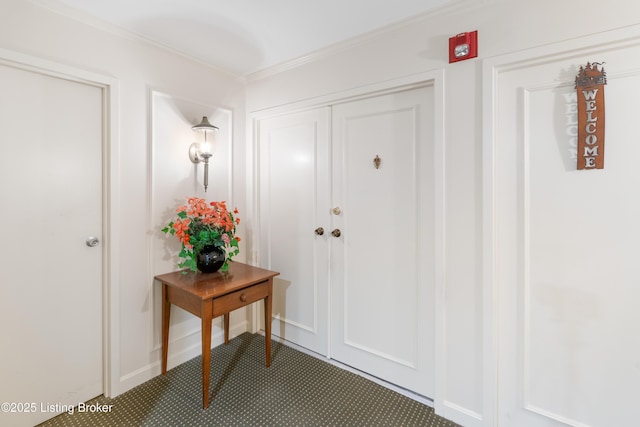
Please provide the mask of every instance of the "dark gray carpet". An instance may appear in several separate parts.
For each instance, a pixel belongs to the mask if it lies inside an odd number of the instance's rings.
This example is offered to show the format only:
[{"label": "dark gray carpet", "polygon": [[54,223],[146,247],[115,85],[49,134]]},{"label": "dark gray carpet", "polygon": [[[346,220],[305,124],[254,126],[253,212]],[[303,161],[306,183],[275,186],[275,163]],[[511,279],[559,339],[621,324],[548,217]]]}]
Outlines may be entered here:
[{"label": "dark gray carpet", "polygon": [[271,368],[264,366],[264,336],[246,333],[231,340],[229,344],[216,347],[212,352],[211,386],[209,407],[204,411],[201,406],[201,358],[197,357],[113,399],[99,397],[87,403],[113,405],[110,413],[65,413],[42,424],[48,427],[73,426],[414,426],[454,427],[458,425],[435,415],[433,409],[355,374],[278,343],[273,343]]}]

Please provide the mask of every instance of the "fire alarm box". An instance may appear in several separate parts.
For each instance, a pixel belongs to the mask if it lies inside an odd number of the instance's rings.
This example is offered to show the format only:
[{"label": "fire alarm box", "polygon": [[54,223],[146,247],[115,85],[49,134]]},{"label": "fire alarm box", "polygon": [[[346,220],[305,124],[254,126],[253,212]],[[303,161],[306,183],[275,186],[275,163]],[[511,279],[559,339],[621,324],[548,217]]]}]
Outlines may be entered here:
[{"label": "fire alarm box", "polygon": [[449,39],[449,63],[456,62],[472,58],[477,57],[477,29],[476,31],[461,33]]}]

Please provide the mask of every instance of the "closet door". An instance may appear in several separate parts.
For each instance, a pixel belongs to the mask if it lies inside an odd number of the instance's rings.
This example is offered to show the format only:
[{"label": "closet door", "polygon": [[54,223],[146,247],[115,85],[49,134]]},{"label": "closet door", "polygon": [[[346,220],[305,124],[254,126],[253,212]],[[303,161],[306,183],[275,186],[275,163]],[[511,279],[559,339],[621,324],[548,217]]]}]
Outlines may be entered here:
[{"label": "closet door", "polygon": [[331,235],[331,357],[339,361],[425,396],[433,396],[434,382],[434,185],[433,86],[406,91],[337,105],[333,108],[332,124],[333,160],[333,191],[332,230],[340,230],[339,237]]},{"label": "closet door", "polygon": [[329,179],[329,119],[330,111],[328,107],[259,120],[258,125],[259,183],[259,206],[260,266],[281,272],[274,282],[273,315],[272,334],[323,355],[328,355],[328,277]]}]

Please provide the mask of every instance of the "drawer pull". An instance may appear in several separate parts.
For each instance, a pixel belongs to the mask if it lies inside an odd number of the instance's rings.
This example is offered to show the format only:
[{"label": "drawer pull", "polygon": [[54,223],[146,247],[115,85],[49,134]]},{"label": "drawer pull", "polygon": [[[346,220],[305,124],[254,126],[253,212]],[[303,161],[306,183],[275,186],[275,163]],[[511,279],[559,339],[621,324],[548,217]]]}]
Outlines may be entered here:
[{"label": "drawer pull", "polygon": [[246,294],[244,293],[243,292],[240,296],[240,300],[243,302],[245,302],[247,298]]}]

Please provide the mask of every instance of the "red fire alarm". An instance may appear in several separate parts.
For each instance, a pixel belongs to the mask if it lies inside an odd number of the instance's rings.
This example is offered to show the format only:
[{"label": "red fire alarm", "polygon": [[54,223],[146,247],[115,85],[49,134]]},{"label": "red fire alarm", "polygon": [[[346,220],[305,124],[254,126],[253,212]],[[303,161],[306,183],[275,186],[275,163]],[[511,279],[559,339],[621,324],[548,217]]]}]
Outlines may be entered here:
[{"label": "red fire alarm", "polygon": [[449,39],[449,63],[456,62],[472,58],[477,57],[477,29],[476,31],[461,33]]}]

